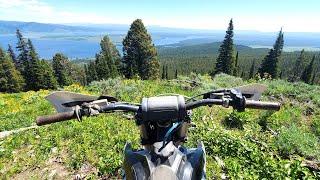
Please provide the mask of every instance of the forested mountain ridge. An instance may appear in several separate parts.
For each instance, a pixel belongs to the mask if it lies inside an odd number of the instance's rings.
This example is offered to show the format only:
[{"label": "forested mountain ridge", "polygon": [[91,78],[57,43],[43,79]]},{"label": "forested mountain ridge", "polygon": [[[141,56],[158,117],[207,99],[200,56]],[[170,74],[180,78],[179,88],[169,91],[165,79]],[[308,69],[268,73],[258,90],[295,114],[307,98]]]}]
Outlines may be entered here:
[{"label": "forested mountain ridge", "polygon": [[51,33],[78,32],[94,32],[103,31],[103,29],[101,28],[96,27],[96,28],[91,27],[79,26],[73,26],[58,24],[30,22],[12,21],[4,21],[0,20],[0,33],[5,34],[10,34],[15,33],[16,29],[20,29],[23,32],[40,33]]},{"label": "forested mountain ridge", "polygon": [[[172,56],[177,56],[178,54],[186,56],[213,56],[217,54],[220,46],[222,42],[216,42],[197,44],[192,44],[184,43],[184,41],[182,41],[182,42],[174,44],[160,46],[156,47],[158,48],[159,55],[163,57]],[[266,48],[252,48],[248,46],[242,45],[236,45],[235,47],[239,53],[243,54],[252,55],[264,55],[269,50]]]},{"label": "forested mountain ridge", "polygon": [[[215,64],[221,42],[205,43],[197,44],[199,43],[193,43],[190,41],[182,41],[182,42],[170,45],[157,46],[160,61],[162,65],[167,65],[169,70],[168,71],[170,78],[174,77],[175,70],[178,70],[179,74],[188,75],[190,72],[201,73],[201,74],[210,73]],[[239,60],[240,68],[243,72],[244,78],[248,78],[250,67],[255,60],[255,67],[254,72],[256,72],[265,55],[267,55],[269,48],[253,48],[243,45],[235,44],[235,51],[238,51],[239,55]],[[283,71],[282,75],[285,77],[289,76],[292,69],[295,61],[299,57],[300,51],[296,51],[294,52],[283,52],[281,59],[279,63],[281,72]],[[307,61],[311,61],[313,55],[316,55],[315,67],[320,70],[320,52],[314,51],[305,51]]]}]

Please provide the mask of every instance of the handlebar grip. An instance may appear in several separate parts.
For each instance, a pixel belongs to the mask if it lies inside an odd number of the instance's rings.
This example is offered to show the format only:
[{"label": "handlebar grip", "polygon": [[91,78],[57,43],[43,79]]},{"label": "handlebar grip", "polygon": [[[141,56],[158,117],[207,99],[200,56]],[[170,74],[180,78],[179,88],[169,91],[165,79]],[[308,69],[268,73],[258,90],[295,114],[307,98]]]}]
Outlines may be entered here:
[{"label": "handlebar grip", "polygon": [[71,111],[69,112],[57,113],[57,114],[45,116],[41,116],[37,117],[36,122],[37,125],[40,126],[52,123],[64,121],[76,118],[76,116],[75,111]]},{"label": "handlebar grip", "polygon": [[281,106],[281,104],[276,102],[267,102],[259,101],[247,100],[245,106],[246,108],[257,109],[274,110],[279,111]]}]

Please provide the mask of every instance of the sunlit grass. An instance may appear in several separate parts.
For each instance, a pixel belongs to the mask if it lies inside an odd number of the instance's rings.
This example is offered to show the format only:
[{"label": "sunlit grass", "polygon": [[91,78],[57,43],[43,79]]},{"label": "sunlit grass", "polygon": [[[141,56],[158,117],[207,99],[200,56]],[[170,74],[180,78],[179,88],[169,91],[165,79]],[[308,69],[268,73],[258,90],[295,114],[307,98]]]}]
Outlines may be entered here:
[{"label": "sunlit grass", "polygon": [[[208,179],[219,178],[224,174],[233,179],[243,178],[248,179],[282,179],[286,177],[294,179],[303,177],[308,178],[319,178],[319,173],[314,172],[303,166],[304,159],[314,160],[319,159],[319,122],[320,113],[319,109],[320,95],[319,86],[312,86],[301,83],[293,84],[280,80],[270,81],[260,81],[270,87],[262,99],[282,102],[284,107],[278,112],[251,110],[241,113],[232,113],[233,109],[226,109],[219,107],[203,107],[193,111],[193,120],[197,127],[189,131],[189,139],[185,146],[190,147],[196,147],[198,141],[203,141],[206,146]],[[71,178],[80,173],[87,178],[112,177],[121,178],[122,151],[127,140],[132,142],[134,148],[139,148],[139,132],[133,121],[127,119],[120,113],[106,114],[95,117],[84,118],[82,122],[72,121],[49,125],[14,134],[0,140],[0,178],[11,178],[23,175],[27,178],[45,178],[59,165],[68,173],[61,178]],[[212,89],[242,85],[248,83],[230,76],[222,75],[213,80],[206,76],[191,75],[191,78],[180,77],[178,81],[149,81],[116,79],[92,83],[88,88],[77,85],[65,87],[65,90],[87,94],[106,94],[114,96],[123,101],[139,103],[143,97],[154,96],[159,94],[174,93],[190,96]],[[34,125],[36,116],[55,113],[54,110],[44,98],[50,91],[40,91],[11,94],[0,94],[0,131],[6,131]],[[191,86],[190,81],[200,82],[196,87]],[[216,160],[219,159],[224,163],[224,167]],[[305,113],[308,108],[311,113]],[[51,160],[58,159],[58,163]]]}]

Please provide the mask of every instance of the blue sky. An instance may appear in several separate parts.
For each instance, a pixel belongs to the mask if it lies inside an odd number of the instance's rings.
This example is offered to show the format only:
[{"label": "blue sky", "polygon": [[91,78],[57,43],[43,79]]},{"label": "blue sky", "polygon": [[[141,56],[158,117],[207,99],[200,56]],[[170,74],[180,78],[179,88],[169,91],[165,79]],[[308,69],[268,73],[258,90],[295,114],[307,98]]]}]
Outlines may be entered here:
[{"label": "blue sky", "polygon": [[230,18],[234,19],[235,29],[242,30],[277,31],[282,27],[286,32],[320,32],[320,0],[156,0],[92,0],[88,1],[82,0],[0,0],[0,20],[31,21],[49,23],[86,23],[103,24],[107,23],[120,24],[128,24],[137,18],[141,18],[146,25],[157,25],[167,27],[189,28],[200,29],[225,29]]}]

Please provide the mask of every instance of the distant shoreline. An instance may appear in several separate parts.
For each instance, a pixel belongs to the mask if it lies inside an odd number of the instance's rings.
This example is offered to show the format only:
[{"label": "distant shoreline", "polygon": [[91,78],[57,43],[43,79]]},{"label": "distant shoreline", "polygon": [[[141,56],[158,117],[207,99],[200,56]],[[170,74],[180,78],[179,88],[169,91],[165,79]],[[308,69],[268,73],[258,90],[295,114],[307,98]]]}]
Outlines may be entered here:
[{"label": "distant shoreline", "polygon": [[[301,51],[303,49],[306,51],[316,52],[319,51],[320,53],[320,47],[303,46],[284,46],[283,51],[286,52],[290,52]],[[255,48],[268,48],[268,49],[272,48],[272,46],[260,45],[249,45],[249,47],[257,49]]]}]

